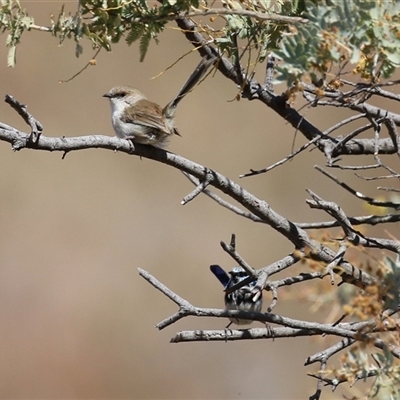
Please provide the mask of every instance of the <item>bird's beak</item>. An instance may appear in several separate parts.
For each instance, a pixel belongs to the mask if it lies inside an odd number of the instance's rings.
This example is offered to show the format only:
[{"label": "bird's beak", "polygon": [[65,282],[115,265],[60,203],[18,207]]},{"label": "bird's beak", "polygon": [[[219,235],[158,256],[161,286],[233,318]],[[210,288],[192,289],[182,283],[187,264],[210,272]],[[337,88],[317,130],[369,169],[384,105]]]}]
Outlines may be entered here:
[{"label": "bird's beak", "polygon": [[102,96],[102,97],[111,98],[111,95],[108,93],[107,93]]}]

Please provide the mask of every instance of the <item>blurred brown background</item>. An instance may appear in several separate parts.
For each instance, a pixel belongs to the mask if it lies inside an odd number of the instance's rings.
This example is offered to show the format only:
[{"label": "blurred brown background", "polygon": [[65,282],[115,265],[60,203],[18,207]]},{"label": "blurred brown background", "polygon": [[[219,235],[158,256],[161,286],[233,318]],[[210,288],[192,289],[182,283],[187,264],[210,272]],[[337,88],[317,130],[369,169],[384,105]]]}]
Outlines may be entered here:
[{"label": "blurred brown background", "polygon": [[[302,368],[306,357],[323,348],[323,344],[308,339],[222,343],[169,344],[169,340],[179,330],[224,328],[226,320],[187,318],[161,332],[154,328],[155,324],[177,310],[174,304],[139,277],[137,267],[144,268],[195,306],[223,307],[223,289],[209,271],[209,264],[217,263],[229,270],[235,264],[220,248],[219,241],[229,241],[232,233],[236,233],[238,252],[257,269],[285,256],[293,247],[270,228],[239,218],[202,195],[183,207],[179,201],[192,190],[191,184],[176,170],[151,161],[103,150],[91,150],[69,153],[63,161],[62,154],[27,150],[14,153],[8,144],[1,142],[0,195],[0,398],[182,398],[293,399],[308,398],[315,388],[315,381],[304,374],[318,368]],[[200,60],[196,52],[156,79],[150,80],[192,47],[177,30],[171,29],[160,37],[160,45],[152,44],[144,62],[140,65],[137,44],[129,47],[123,43],[114,47],[112,53],[101,52],[95,65],[67,84],[57,83],[75,74],[95,53],[86,42],[83,57],[74,58],[74,43],[68,42],[60,48],[56,39],[47,34],[33,31],[25,34],[17,51],[17,67],[12,69],[6,67],[5,35],[1,36],[0,59],[1,93],[12,95],[29,106],[29,111],[42,122],[46,136],[113,135],[108,100],[100,97],[116,84],[128,84],[141,90],[152,100],[164,105],[170,100]],[[295,130],[259,102],[232,101],[238,88],[218,74],[208,79],[180,104],[176,118],[183,138],[175,137],[170,144],[170,150],[216,170],[237,181],[240,173],[270,165],[290,153]],[[311,168],[315,163],[324,164],[323,156],[315,151],[301,156],[266,175],[239,180],[244,187],[269,202],[276,211],[295,221],[327,219],[325,215],[309,210],[305,203],[305,187],[341,204],[349,214],[361,214],[360,205]],[[48,25],[50,14],[57,14],[62,3],[22,2],[39,25]],[[333,115],[332,109],[303,111],[319,128],[326,128],[344,116]],[[21,118],[3,101],[0,105],[1,121],[28,132]],[[299,318],[296,304],[279,304],[275,312]],[[264,80],[261,68],[257,79]],[[296,146],[304,142],[299,136]]]}]

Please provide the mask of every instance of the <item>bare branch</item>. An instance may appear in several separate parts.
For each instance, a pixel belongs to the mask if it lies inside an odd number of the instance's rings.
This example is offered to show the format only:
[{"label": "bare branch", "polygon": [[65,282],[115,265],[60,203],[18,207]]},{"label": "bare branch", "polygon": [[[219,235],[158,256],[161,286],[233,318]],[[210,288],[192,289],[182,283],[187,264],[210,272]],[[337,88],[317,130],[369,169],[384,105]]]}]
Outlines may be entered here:
[{"label": "bare branch", "polygon": [[[347,240],[357,246],[361,245],[365,247],[385,249],[389,250],[398,254],[400,253],[400,244],[398,241],[394,240],[379,238],[374,238],[366,237],[352,227],[350,222],[345,214],[336,203],[324,201],[319,197],[310,191],[308,191],[315,199],[315,201],[307,200],[307,203],[313,208],[322,209],[334,217],[340,224],[346,236]],[[335,268],[336,264],[334,259],[329,265]]]},{"label": "bare branch", "polygon": [[357,191],[353,189],[345,183],[341,181],[337,178],[326,171],[324,170],[320,167],[316,165],[315,168],[316,169],[323,174],[335,182],[346,190],[350,193],[359,198],[367,202],[372,205],[382,207],[387,207],[397,209],[395,210],[400,209],[400,205],[399,203],[389,202],[384,202],[378,201],[370,197],[364,195],[360,192]]},{"label": "bare branch", "polygon": [[329,135],[336,130],[348,124],[357,120],[365,117],[367,115],[365,114],[357,114],[343,120],[329,128],[323,132],[324,136]]},{"label": "bare branch", "polygon": [[385,118],[384,121],[386,127],[387,127],[389,135],[395,147],[398,156],[400,157],[400,138],[398,133],[397,128],[393,120],[389,119],[390,118]]},{"label": "bare branch", "polygon": [[356,340],[347,338],[340,341],[334,345],[324,350],[313,355],[308,357],[304,365],[306,366],[311,364],[317,362],[327,361],[330,357],[342,350],[350,346],[354,343],[356,342],[354,341]]},{"label": "bare branch", "polygon": [[[374,225],[386,223],[395,223],[400,221],[400,214],[389,214],[382,216],[376,215],[353,217],[348,217],[348,218],[352,225],[364,225],[362,224]],[[295,224],[303,229],[323,229],[335,227],[340,227],[340,222],[336,221],[323,222],[307,223],[297,223]]]},{"label": "bare branch", "polygon": [[9,104],[12,108],[16,110],[26,123],[30,126],[31,130],[31,134],[28,140],[33,141],[31,142],[36,143],[43,130],[42,124],[31,115],[27,110],[27,106],[14,99],[14,97],[6,94],[5,98],[5,102]]},{"label": "bare branch", "polygon": [[171,343],[206,341],[225,341],[263,339],[268,339],[289,338],[309,336],[315,336],[320,334],[309,332],[301,329],[297,329],[281,327],[269,327],[267,328],[255,328],[236,330],[231,329],[227,332],[226,330],[207,330],[185,331],[178,332],[171,340]]},{"label": "bare branch", "polygon": [[154,287],[164,294],[171,300],[176,304],[179,306],[187,307],[187,308],[191,307],[190,303],[185,300],[170,290],[164,285],[156,279],[156,278],[146,271],[140,268],[138,268],[139,275],[141,276],[147,281]]},{"label": "bare branch", "polygon": [[[356,324],[339,324],[335,326],[331,324],[324,324],[293,319],[276,314],[226,310],[199,308],[192,305],[173,292],[146,271],[139,269],[139,274],[143,277],[153,286],[163,293],[169,298],[179,305],[179,311],[170,317],[157,324],[156,327],[161,330],[182,318],[188,316],[249,319],[267,323],[273,323],[288,328],[301,330],[304,334],[309,335],[329,334],[352,339],[367,341],[371,340],[366,328],[370,331],[376,328],[374,320]],[[277,338],[277,334],[283,333],[296,336],[302,334],[292,331],[280,331],[274,328],[269,327],[264,329],[261,335],[257,336],[248,334],[251,330],[239,331],[247,334],[234,334],[235,331],[230,330],[220,331],[210,331],[205,334],[205,331],[186,332],[182,332],[172,339],[173,342],[190,341],[201,341],[222,340],[222,336],[225,340]],[[379,347],[380,340],[376,340],[376,345]],[[395,356],[400,356],[400,354],[394,353]]]},{"label": "bare branch", "polygon": [[266,71],[264,83],[265,90],[266,90],[272,93],[274,92],[273,81],[275,69],[275,57],[271,55],[267,57],[266,67]]},{"label": "bare branch", "polygon": [[202,192],[203,192],[210,183],[212,179],[212,177],[211,173],[206,172],[206,175],[204,179],[200,182],[199,183],[193,191],[186,196],[185,196],[181,202],[182,205],[185,205],[196,197]]},{"label": "bare branch", "polygon": [[270,286],[275,287],[289,286],[295,284],[315,279],[322,279],[327,275],[326,271],[325,273],[317,272],[312,272],[310,273],[301,273],[300,275],[296,276],[288,277],[281,280],[268,282],[266,289],[267,291]]},{"label": "bare branch", "polygon": [[243,174],[239,175],[240,178],[252,176],[268,172],[273,169],[279,166],[292,159],[298,154],[306,149],[313,144],[319,140],[321,139],[317,137],[314,138],[314,139],[308,142],[292,153],[283,159],[273,164],[266,168],[258,170],[250,169],[250,172],[248,173]]},{"label": "bare branch", "polygon": [[[241,311],[229,311],[219,312],[213,309],[196,309],[203,314],[199,316],[222,317],[229,316],[239,318],[253,319],[262,322],[274,323],[288,328],[297,329],[304,332],[286,331],[280,331],[275,328],[254,329],[238,330],[240,331],[231,330],[229,337],[225,331],[208,331],[207,335],[196,334],[200,331],[187,331],[181,332],[174,337],[173,342],[192,341],[205,341],[222,340],[221,337],[225,334],[227,340],[233,340],[262,339],[269,338],[273,339],[278,337],[277,334],[282,333],[297,336],[312,336],[326,334],[361,340],[369,340],[368,334],[357,332],[352,330],[339,327],[334,327],[330,324],[322,324],[315,322],[310,322],[284,317],[280,315],[268,313],[249,313]],[[249,332],[255,333],[259,335],[250,335]]]},{"label": "bare branch", "polygon": [[[250,219],[251,221],[265,223],[262,219],[251,213],[246,211],[244,211],[223,199],[216,194],[204,188],[203,193],[215,201],[216,203],[242,217]],[[191,181],[196,186],[200,184],[199,180],[193,176],[184,172],[183,171],[183,175]]]},{"label": "bare branch", "polygon": [[400,192],[400,189],[391,187],[382,187],[378,186],[377,189],[380,190],[390,192]]},{"label": "bare branch", "polygon": [[339,154],[344,145],[352,140],[361,133],[364,132],[372,127],[371,123],[364,126],[358,128],[354,130],[336,144],[331,150],[331,156],[334,154]]},{"label": "bare branch", "polygon": [[51,33],[52,31],[53,30],[49,27],[36,25],[35,24],[31,24],[30,26],[29,24],[29,30],[35,30],[45,32]]},{"label": "bare branch", "polygon": [[326,273],[330,275],[331,279],[331,283],[333,286],[335,282],[334,279],[334,275],[333,268],[338,266],[344,259],[345,252],[346,252],[348,247],[347,243],[343,242],[340,246],[334,259],[325,267]]},{"label": "bare branch", "polygon": [[[220,197],[214,193],[206,189],[202,191],[205,194],[216,202],[223,207],[228,209],[228,210],[233,212],[242,217],[247,218],[255,222],[265,223],[262,219],[249,212],[244,211],[224,200]],[[184,176],[190,180],[193,184],[198,185],[200,184],[198,179],[184,172],[183,171]]]},{"label": "bare branch", "polygon": [[382,167],[378,164],[364,165],[357,166],[345,165],[340,165],[336,163],[336,164],[329,165],[330,168],[337,168],[343,170],[363,170],[376,169]]},{"label": "bare branch", "polygon": [[[102,148],[139,156],[158,161],[178,169],[195,177],[201,181],[205,179],[206,175],[210,175],[210,184],[223,192],[239,203],[245,208],[292,242],[296,249],[311,248],[314,258],[329,264],[336,255],[332,250],[316,241],[309,238],[306,232],[273,210],[267,202],[256,197],[233,181],[215,171],[211,170],[175,154],[149,146],[134,144],[127,140],[111,137],[97,135],[80,137],[64,138],[51,138],[41,135],[37,143],[33,144],[29,142],[27,134],[0,123],[0,140],[10,142],[14,150],[20,150],[24,148],[31,148],[36,150],[59,151],[64,152],[93,148]],[[344,261],[337,271],[344,281],[353,283],[359,280],[358,284],[367,285],[374,281],[373,277]]]},{"label": "bare branch", "polygon": [[[255,270],[238,254],[236,250],[235,235],[233,234],[232,233],[231,242],[228,246],[225,242],[221,241],[220,244],[224,251],[228,253],[235,261],[238,264],[243,268],[245,269],[245,271],[251,276],[247,279],[254,279],[257,275]],[[236,286],[232,291],[237,290]]]}]

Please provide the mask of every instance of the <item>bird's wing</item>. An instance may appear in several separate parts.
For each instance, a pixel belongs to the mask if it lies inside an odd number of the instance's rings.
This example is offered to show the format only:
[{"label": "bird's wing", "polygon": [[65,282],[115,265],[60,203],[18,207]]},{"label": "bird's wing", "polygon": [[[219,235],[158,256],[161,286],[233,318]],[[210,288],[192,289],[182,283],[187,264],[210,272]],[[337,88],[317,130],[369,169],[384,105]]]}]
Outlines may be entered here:
[{"label": "bird's wing", "polygon": [[162,108],[155,103],[151,102],[146,99],[142,99],[137,102],[129,107],[126,111],[127,111],[122,117],[121,115],[121,120],[126,123],[131,123],[158,130],[163,132],[168,135],[171,133],[167,126],[166,127],[165,118],[162,113]]}]

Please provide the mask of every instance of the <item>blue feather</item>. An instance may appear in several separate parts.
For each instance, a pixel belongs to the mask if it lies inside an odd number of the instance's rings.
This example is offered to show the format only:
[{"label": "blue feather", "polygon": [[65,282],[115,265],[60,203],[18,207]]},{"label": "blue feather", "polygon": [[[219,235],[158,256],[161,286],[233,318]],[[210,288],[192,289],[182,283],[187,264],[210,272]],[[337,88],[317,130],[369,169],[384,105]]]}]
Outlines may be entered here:
[{"label": "blue feather", "polygon": [[230,278],[228,274],[218,265],[211,265],[210,268],[211,271],[221,283],[224,287],[225,289],[228,284],[230,280]]}]

